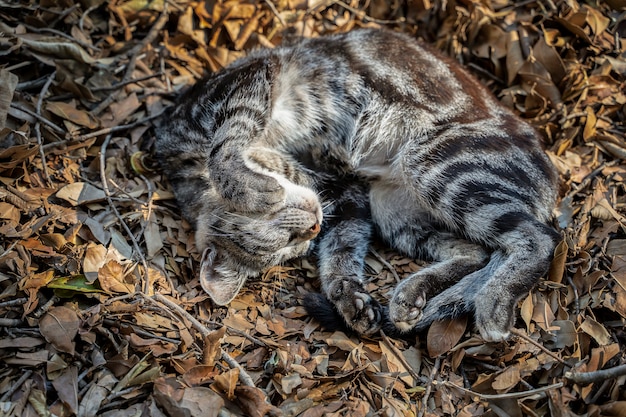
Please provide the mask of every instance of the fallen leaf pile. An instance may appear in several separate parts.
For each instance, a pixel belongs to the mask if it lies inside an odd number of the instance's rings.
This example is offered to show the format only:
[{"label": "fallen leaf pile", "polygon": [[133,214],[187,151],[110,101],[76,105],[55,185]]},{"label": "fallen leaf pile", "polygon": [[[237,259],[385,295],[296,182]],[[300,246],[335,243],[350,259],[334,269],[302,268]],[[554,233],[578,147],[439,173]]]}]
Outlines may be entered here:
[{"label": "fallen leaf pile", "polygon": [[[114,1],[0,1],[0,374],[0,414],[19,416],[349,416],[626,416],[626,127],[626,1],[600,1],[553,0],[515,2],[511,0],[407,1],[306,0]],[[561,198],[555,214],[563,236],[547,277],[521,301],[514,336],[507,343],[483,343],[467,320],[438,323],[412,341],[393,340],[382,335],[366,338],[323,331],[300,307],[304,293],[318,290],[315,268],[305,259],[271,271],[249,283],[228,307],[214,307],[200,287],[196,274],[199,260],[189,225],[181,219],[168,184],[153,161],[154,127],[180,91],[257,47],[272,47],[295,36],[315,36],[366,27],[387,27],[420,37],[468,67],[507,105],[532,123],[544,136],[547,150],[562,177]],[[424,266],[375,244],[367,260],[368,288],[384,302],[397,280]]]}]

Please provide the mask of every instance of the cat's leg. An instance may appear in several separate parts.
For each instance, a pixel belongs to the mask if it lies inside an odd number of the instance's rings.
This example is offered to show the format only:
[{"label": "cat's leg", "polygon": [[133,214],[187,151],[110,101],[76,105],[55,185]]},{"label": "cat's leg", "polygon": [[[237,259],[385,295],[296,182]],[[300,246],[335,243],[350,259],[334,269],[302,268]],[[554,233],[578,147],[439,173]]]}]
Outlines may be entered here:
[{"label": "cat's leg", "polygon": [[485,340],[492,341],[498,341],[506,339],[510,334],[509,330],[513,324],[516,304],[536,283],[539,278],[548,270],[559,235],[554,229],[538,221],[530,214],[522,212],[509,212],[493,221],[493,227],[497,232],[494,237],[494,241],[501,247],[499,251],[501,260],[482,287],[475,293],[474,300],[476,326]]},{"label": "cat's leg", "polygon": [[432,264],[401,281],[395,288],[389,306],[389,318],[397,328],[403,332],[408,332],[414,329],[417,323],[422,319],[422,309],[430,303],[430,299],[456,284],[464,277],[484,267],[489,257],[487,251],[481,246],[459,238],[450,233],[435,231],[426,236],[419,238],[414,235],[419,242],[420,258],[434,260]]},{"label": "cat's leg", "polygon": [[489,257],[487,250],[481,246],[461,238],[450,232],[444,231],[440,225],[434,224],[428,211],[420,208],[412,195],[407,192],[405,188],[383,183],[376,183],[371,186],[370,195],[372,217],[379,233],[389,246],[408,256],[435,262],[431,265],[406,278],[395,287],[389,306],[389,318],[396,327],[403,332],[411,331],[421,319],[424,306],[429,304],[431,298],[454,285],[465,276],[481,268],[486,264]]},{"label": "cat's leg", "polygon": [[485,267],[466,276],[456,284],[432,298],[424,308],[421,320],[415,325],[415,330],[422,330],[435,321],[455,317],[459,315],[474,312],[476,326],[483,338],[489,341],[500,341],[508,338],[514,318],[516,304],[536,283],[540,276],[546,272],[553,255],[553,249],[559,237],[555,230],[537,220],[528,213],[519,212],[505,214],[496,219],[490,219],[492,226],[483,230],[492,234],[491,241],[500,247],[492,253],[489,262]]},{"label": "cat's leg", "polygon": [[[330,214],[326,218],[328,224],[322,226],[323,231],[317,246],[319,275],[323,293],[350,328],[360,334],[372,334],[379,330],[382,317],[382,306],[366,291],[363,273],[364,269],[364,258],[367,253],[372,232],[369,208],[365,192],[358,186],[349,186],[333,203]],[[320,319],[320,310],[324,308],[324,301],[310,296],[307,301],[307,310]]]}]

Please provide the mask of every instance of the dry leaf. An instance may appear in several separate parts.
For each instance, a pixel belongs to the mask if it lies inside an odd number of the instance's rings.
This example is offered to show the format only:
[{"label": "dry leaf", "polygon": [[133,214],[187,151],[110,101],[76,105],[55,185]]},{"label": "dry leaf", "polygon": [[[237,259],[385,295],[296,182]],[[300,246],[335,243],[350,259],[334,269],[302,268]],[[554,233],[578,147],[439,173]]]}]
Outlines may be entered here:
[{"label": "dry leaf", "polygon": [[98,269],[98,282],[103,290],[110,293],[127,293],[127,294],[135,292],[136,285],[131,275],[125,273],[124,267],[115,260],[111,260]]},{"label": "dry leaf", "polygon": [[467,326],[467,317],[463,315],[463,317],[451,320],[443,320],[434,322],[429,328],[427,336],[427,348],[429,356],[433,358],[448,352],[457,344],[464,333]]},{"label": "dry leaf", "polygon": [[77,182],[76,183],[68,184],[57,192],[56,197],[60,198],[75,206],[87,203],[101,201],[105,199],[105,195],[104,191],[87,183]]},{"label": "dry leaf", "polygon": [[78,332],[80,321],[75,311],[66,307],[58,306],[50,309],[39,321],[39,329],[43,337],[55,347],[58,351],[73,354],[75,347],[74,338]]}]

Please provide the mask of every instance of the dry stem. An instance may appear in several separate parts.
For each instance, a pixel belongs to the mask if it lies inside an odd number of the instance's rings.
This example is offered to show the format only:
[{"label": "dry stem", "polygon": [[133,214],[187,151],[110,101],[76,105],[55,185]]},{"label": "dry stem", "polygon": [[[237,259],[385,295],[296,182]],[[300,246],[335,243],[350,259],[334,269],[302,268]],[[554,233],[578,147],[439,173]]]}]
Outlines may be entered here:
[{"label": "dry stem", "polygon": [[[194,328],[203,335],[203,340],[206,341],[210,333],[210,331],[199,321],[181,307],[172,301],[157,292],[153,297],[153,299],[165,305],[176,312],[191,323]],[[239,378],[242,384],[248,386],[255,387],[254,381],[243,367],[225,351],[220,346],[220,351],[221,359],[225,361],[230,366],[239,370]]]}]

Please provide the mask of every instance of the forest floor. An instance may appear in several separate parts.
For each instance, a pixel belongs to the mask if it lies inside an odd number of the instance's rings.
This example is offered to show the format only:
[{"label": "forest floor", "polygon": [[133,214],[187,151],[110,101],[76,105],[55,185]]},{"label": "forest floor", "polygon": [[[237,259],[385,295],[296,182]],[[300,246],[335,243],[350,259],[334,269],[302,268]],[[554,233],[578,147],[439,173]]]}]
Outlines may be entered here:
[{"label": "forest floor", "polygon": [[[186,1],[0,0],[0,385],[0,415],[31,416],[376,416],[626,416],[626,140],[626,2],[558,0],[361,1],[345,0]],[[548,274],[519,304],[514,336],[505,343],[484,343],[467,320],[439,323],[412,341],[393,340],[380,334],[367,339],[324,331],[304,313],[301,302],[305,293],[318,290],[315,267],[304,259],[271,271],[248,284],[228,307],[213,307],[196,276],[199,258],[189,225],[181,219],[168,184],[153,161],[154,127],[180,91],[258,46],[271,47],[292,36],[315,36],[362,27],[385,27],[418,36],[467,66],[506,104],[537,127],[561,176],[561,197],[554,216],[564,236]],[[423,266],[375,244],[367,261],[368,288],[385,303],[396,280]]]}]

